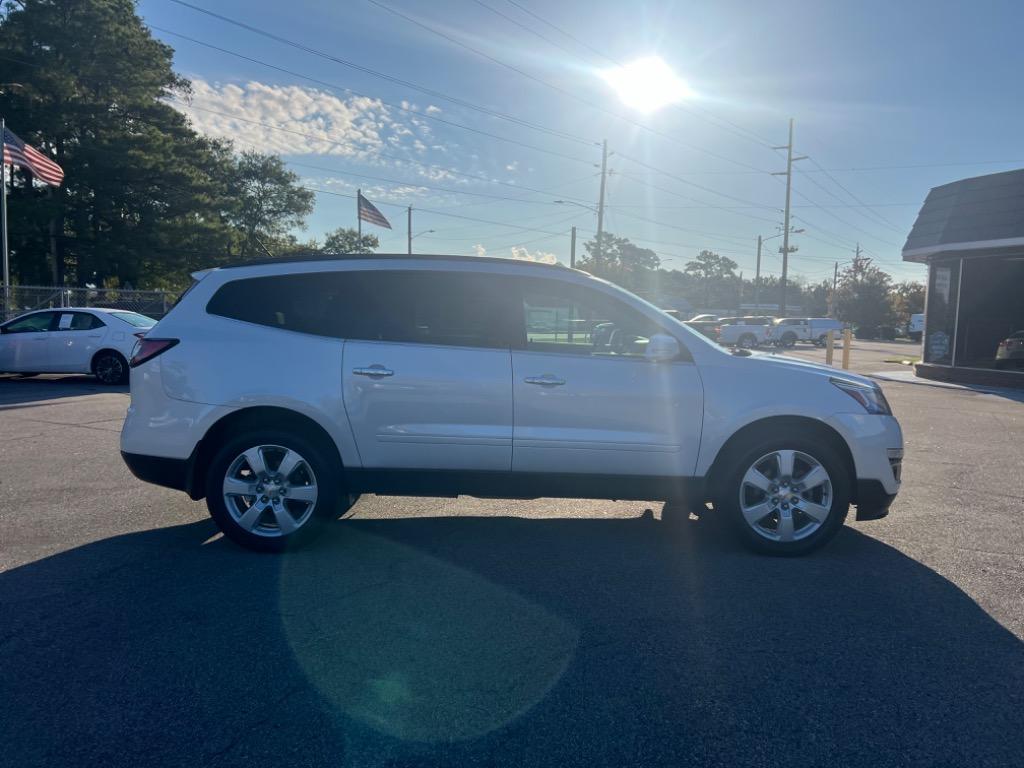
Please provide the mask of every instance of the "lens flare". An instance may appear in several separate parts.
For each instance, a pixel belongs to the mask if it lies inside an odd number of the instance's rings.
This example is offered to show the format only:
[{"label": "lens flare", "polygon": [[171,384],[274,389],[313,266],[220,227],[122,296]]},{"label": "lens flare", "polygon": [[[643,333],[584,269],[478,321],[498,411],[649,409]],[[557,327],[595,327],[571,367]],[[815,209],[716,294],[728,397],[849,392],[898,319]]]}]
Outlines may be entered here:
[{"label": "lens flare", "polygon": [[694,95],[693,91],[671,68],[664,60],[657,56],[648,56],[624,65],[602,71],[601,76],[612,88],[624,104],[641,112],[650,113],[670,104],[676,103]]}]

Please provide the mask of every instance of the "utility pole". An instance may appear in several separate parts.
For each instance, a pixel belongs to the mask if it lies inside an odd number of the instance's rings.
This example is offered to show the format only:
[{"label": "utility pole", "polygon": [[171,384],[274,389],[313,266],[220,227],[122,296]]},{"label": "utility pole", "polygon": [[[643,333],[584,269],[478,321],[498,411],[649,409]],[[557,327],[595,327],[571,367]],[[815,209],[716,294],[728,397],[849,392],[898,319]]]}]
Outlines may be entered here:
[{"label": "utility pole", "polygon": [[576,250],[576,238],[577,232],[575,224],[571,229],[571,240],[570,263],[570,268],[575,268]]},{"label": "utility pole", "polygon": [[780,282],[781,295],[779,312],[781,317],[786,317],[786,297],[788,266],[791,201],[792,175],[792,164],[796,161],[806,158],[803,156],[793,158],[793,119],[790,118],[789,123],[788,144],[784,146],[774,147],[774,149],[787,149],[787,164],[785,172],[777,172],[772,175],[786,175],[786,188],[784,218],[782,254],[782,270]]},{"label": "utility pole", "polygon": [[412,206],[410,205],[407,210],[407,254],[412,256],[412,241],[413,237],[412,230]]},{"label": "utility pole", "polygon": [[757,246],[756,269],[753,294],[753,302],[755,306],[755,313],[759,311],[759,290],[761,263],[762,245],[762,236],[758,234],[757,241]]},{"label": "utility pole", "polygon": [[834,275],[833,279],[832,290],[829,296],[829,312],[828,310],[829,317],[835,318],[834,310],[835,294],[837,289],[838,267],[838,260],[834,264]]},{"label": "utility pole", "polygon": [[357,236],[360,242],[361,240],[361,189],[357,189]]},{"label": "utility pole", "polygon": [[603,140],[602,145],[601,178],[597,214],[596,255],[600,260],[602,253],[602,242],[605,192],[606,188],[607,162],[608,153],[607,148],[607,140]]}]

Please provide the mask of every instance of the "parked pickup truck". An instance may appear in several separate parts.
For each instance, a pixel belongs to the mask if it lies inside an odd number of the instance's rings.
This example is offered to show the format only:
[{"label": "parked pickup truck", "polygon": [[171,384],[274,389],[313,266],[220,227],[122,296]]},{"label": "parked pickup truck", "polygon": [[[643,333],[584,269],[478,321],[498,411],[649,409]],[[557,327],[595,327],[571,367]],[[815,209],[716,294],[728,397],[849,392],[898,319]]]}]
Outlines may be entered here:
[{"label": "parked pickup truck", "polygon": [[793,347],[797,341],[808,341],[817,345],[824,345],[827,332],[831,329],[836,337],[843,331],[843,324],[836,320],[829,318],[783,318],[776,321],[771,330],[770,341],[776,345],[787,348]]},{"label": "parked pickup truck", "polygon": [[755,348],[765,343],[769,340],[775,319],[767,316],[747,316],[745,317],[727,317],[721,318],[717,327],[717,341],[724,346],[736,346],[749,349]]}]

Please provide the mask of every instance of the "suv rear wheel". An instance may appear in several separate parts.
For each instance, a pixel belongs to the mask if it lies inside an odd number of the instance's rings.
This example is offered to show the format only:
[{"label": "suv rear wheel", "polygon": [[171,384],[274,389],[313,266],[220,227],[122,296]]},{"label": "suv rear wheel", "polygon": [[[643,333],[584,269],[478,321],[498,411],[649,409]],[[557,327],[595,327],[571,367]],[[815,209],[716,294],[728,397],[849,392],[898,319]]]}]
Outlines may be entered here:
[{"label": "suv rear wheel", "polygon": [[780,340],[780,344],[785,348],[790,348],[794,347],[797,340],[797,337],[795,333],[790,331],[783,334]]},{"label": "suv rear wheel", "polygon": [[341,494],[337,481],[338,467],[317,444],[303,436],[281,430],[268,429],[250,431],[231,437],[216,454],[208,469],[206,493],[208,510],[220,529],[228,538],[247,548],[260,551],[279,551],[314,534],[324,519],[338,515],[352,504],[356,498]]},{"label": "suv rear wheel", "polygon": [[738,346],[745,349],[752,349],[757,347],[757,337],[750,333],[745,333],[738,339]]},{"label": "suv rear wheel", "polygon": [[762,439],[735,454],[729,463],[714,506],[734,525],[747,546],[757,551],[774,555],[801,555],[820,547],[832,538],[843,525],[849,508],[851,483],[845,463],[830,445],[801,437]]}]

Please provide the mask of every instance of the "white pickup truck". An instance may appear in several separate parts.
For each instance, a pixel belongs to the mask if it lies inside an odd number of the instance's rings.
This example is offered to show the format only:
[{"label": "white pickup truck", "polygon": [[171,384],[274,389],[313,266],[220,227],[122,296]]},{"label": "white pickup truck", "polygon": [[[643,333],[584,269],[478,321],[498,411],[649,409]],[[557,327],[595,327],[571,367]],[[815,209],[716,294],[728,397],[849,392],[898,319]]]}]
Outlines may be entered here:
[{"label": "white pickup truck", "polygon": [[776,321],[770,332],[770,341],[778,346],[789,348],[793,347],[797,341],[808,341],[820,346],[824,346],[827,332],[832,330],[835,338],[840,335],[843,329],[843,323],[830,318],[784,318]]},{"label": "white pickup truck", "polygon": [[775,318],[766,316],[748,316],[744,317],[721,317],[715,329],[715,337],[719,344],[726,346],[736,346],[748,349],[755,348],[768,342]]}]

